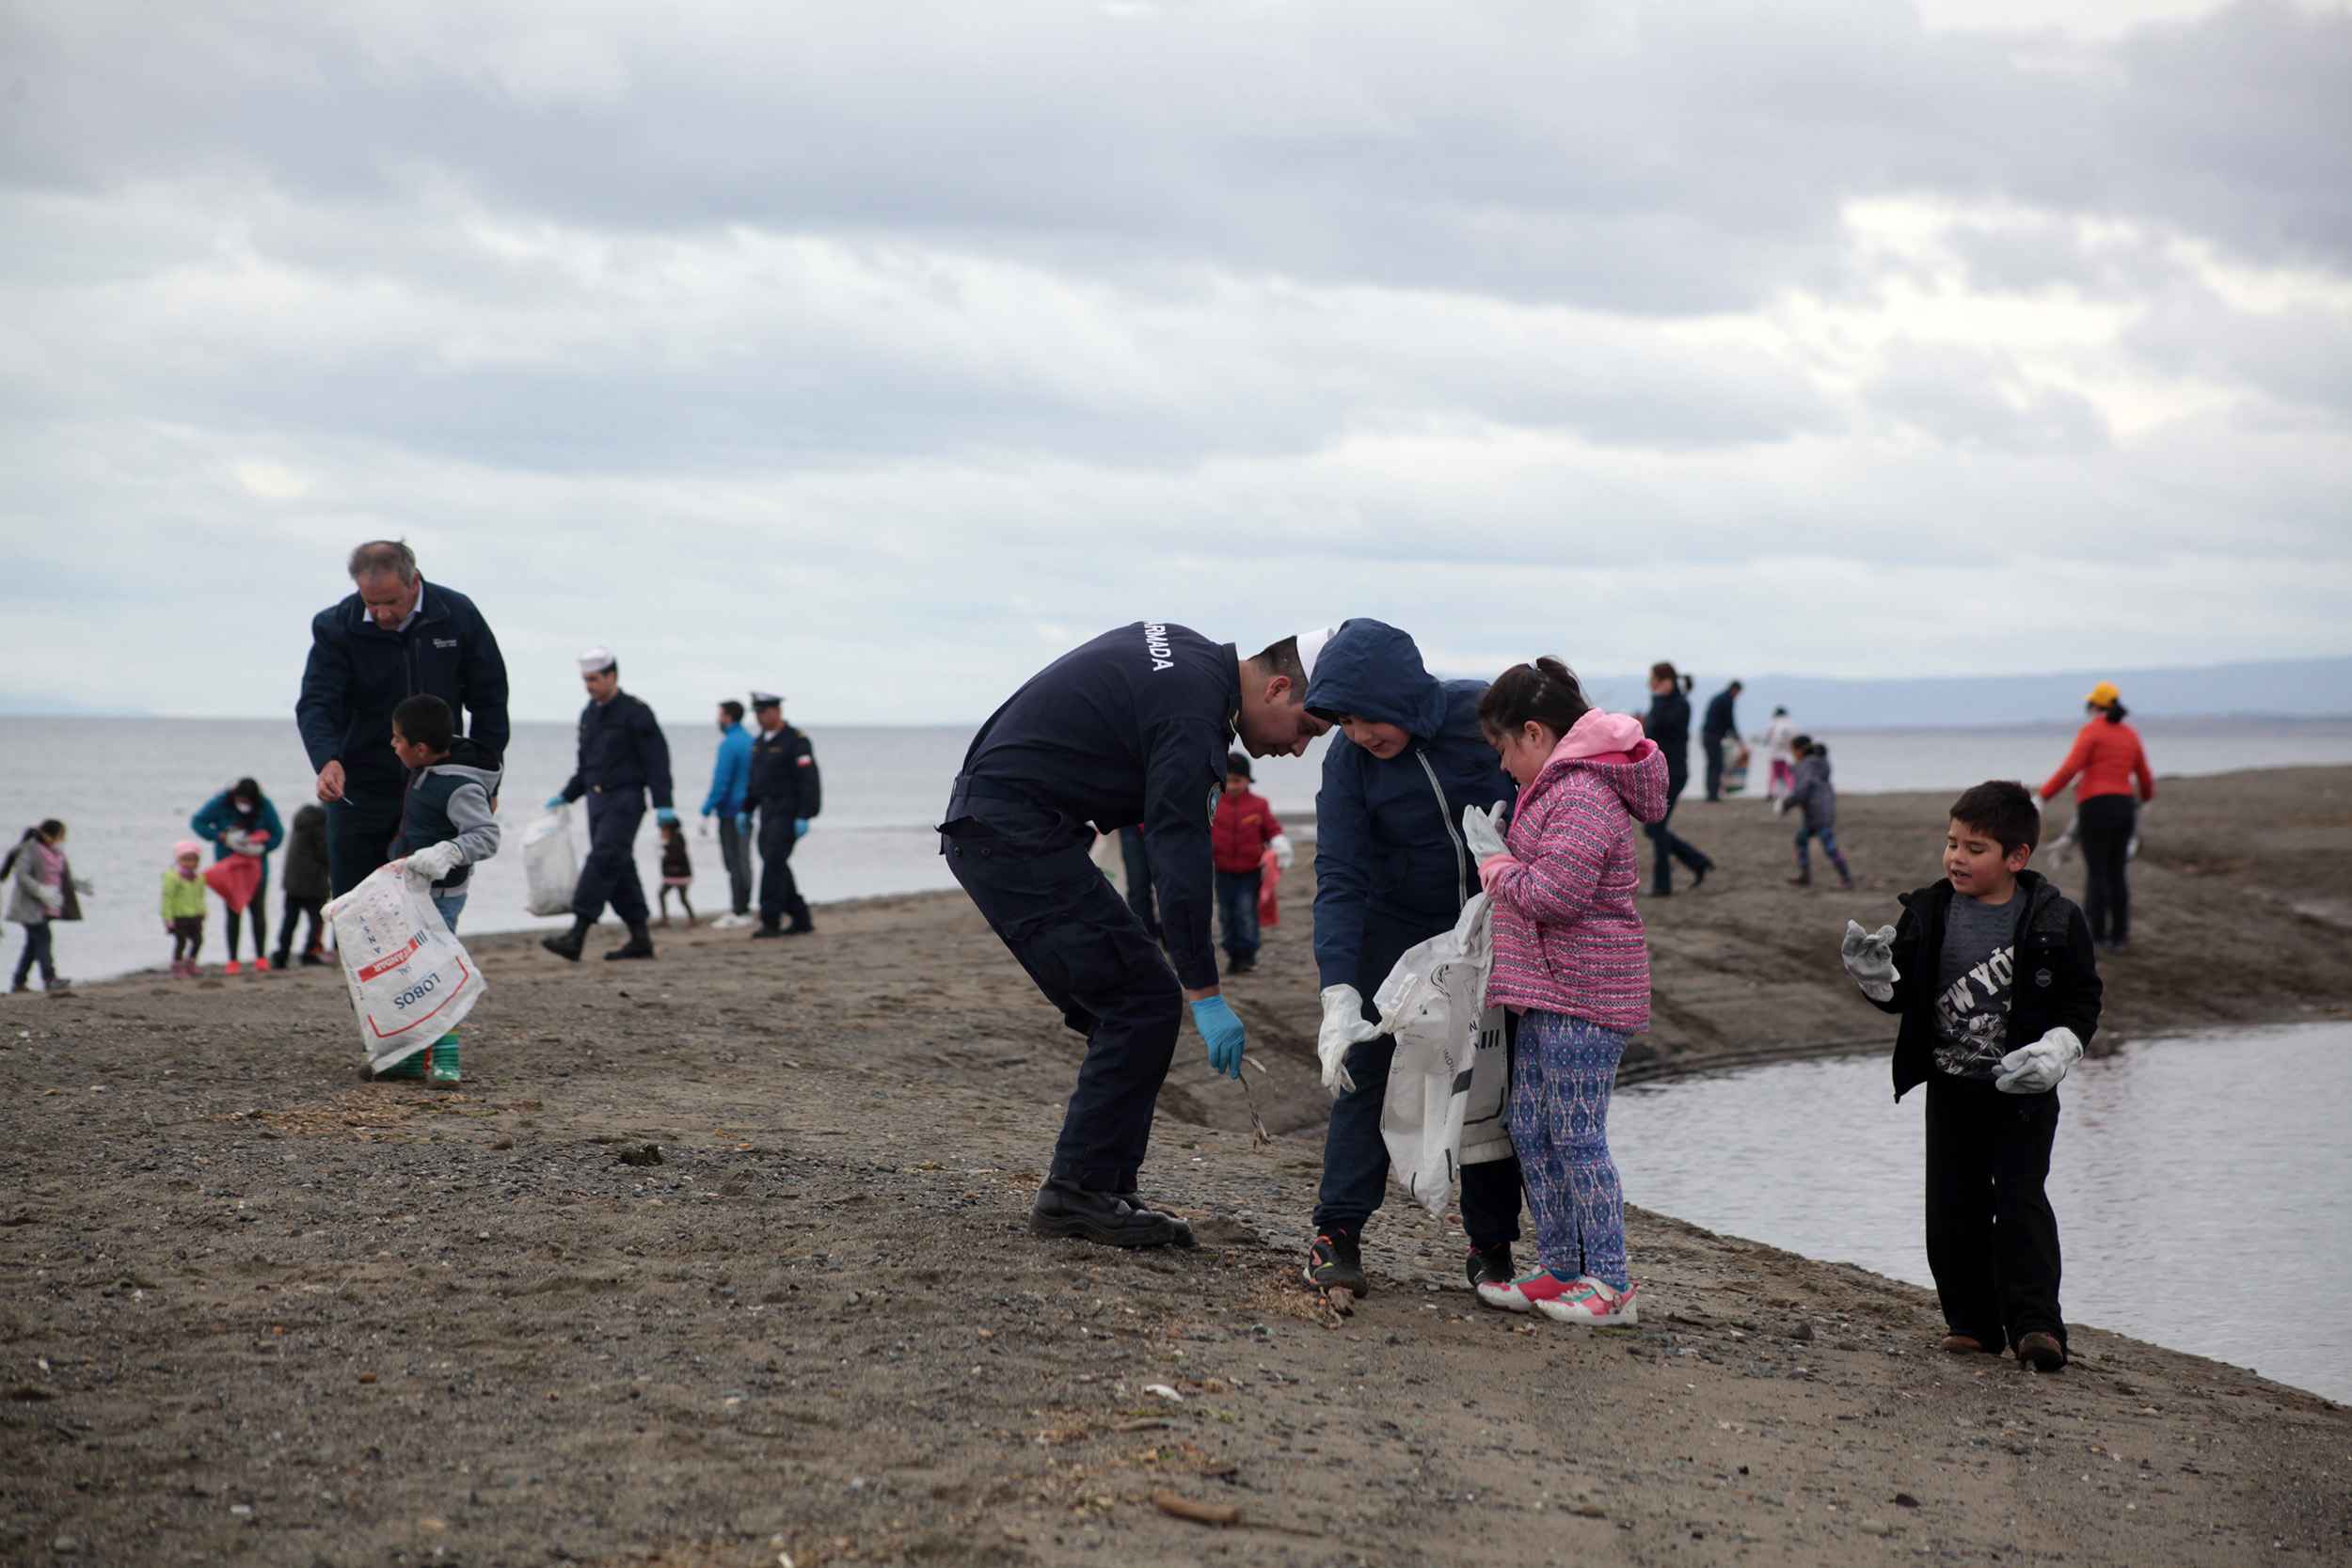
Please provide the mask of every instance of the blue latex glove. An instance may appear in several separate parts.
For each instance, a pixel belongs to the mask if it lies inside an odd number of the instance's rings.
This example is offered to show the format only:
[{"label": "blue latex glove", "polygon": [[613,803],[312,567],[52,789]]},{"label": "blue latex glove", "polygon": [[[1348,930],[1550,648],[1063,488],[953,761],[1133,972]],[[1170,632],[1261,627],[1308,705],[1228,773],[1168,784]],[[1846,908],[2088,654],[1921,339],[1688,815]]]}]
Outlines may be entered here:
[{"label": "blue latex glove", "polygon": [[1211,996],[1190,1003],[1192,1018],[1206,1043],[1210,1066],[1219,1074],[1237,1079],[1241,1076],[1246,1033],[1243,1023],[1221,996]]},{"label": "blue latex glove", "polygon": [[564,795],[559,793],[548,798],[545,803],[546,809],[552,810],[558,809],[566,804]]},{"label": "blue latex glove", "polygon": [[666,827],[675,825],[678,819],[675,811],[671,808],[656,808],[657,826]]},{"label": "blue latex glove", "polygon": [[794,835],[796,839],[806,835],[810,830],[810,819],[797,818],[794,823]]},{"label": "blue latex glove", "polygon": [[754,817],[751,812],[743,812],[735,818],[739,833],[747,837],[754,832]]}]

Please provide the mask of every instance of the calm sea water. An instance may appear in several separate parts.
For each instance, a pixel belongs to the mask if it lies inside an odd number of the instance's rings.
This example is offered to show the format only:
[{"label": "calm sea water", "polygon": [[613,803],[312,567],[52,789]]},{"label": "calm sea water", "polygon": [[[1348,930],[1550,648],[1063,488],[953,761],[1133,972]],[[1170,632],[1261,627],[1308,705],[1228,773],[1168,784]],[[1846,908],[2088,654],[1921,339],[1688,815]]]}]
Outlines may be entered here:
[{"label": "calm sea water", "polygon": [[[0,827],[12,839],[24,825],[53,816],[70,824],[69,852],[77,875],[97,884],[82,923],[57,931],[62,972],[89,979],[160,964],[169,958],[158,913],[159,878],[194,809],[240,776],[254,776],[286,816],[311,796],[311,774],[291,721],[0,718]],[[818,901],[951,886],[930,832],[972,734],[968,728],[818,728],[813,734],[825,772],[826,809],[792,860],[805,895]],[[1991,776],[2042,777],[2063,753],[2073,726],[2037,729],[1876,731],[1827,734],[1840,788],[1854,791],[1959,787]],[[2352,762],[2352,719],[2297,721],[2154,719],[2139,724],[2160,773],[2200,773],[2283,765]],[[521,724],[514,734],[502,810],[514,836],[571,772],[575,731],[570,724]],[[484,866],[463,920],[470,932],[557,925],[527,914],[519,858],[510,851]],[[716,728],[703,722],[669,727],[682,815],[693,819],[716,752]],[[1280,813],[1311,812],[1321,752],[1258,764],[1258,786]],[[698,911],[722,912],[727,902],[715,838],[693,837]],[[658,839],[649,823],[637,845],[648,889],[658,884]],[[216,906],[206,958],[221,956]]]},{"label": "calm sea water", "polygon": [[[2066,1081],[2048,1190],[2060,1223],[2067,1318],[2254,1369],[2266,1376],[2352,1403],[2352,1140],[2344,1138],[2344,1108],[2352,1103],[2352,1025],[2325,1024],[2150,1040],[2078,1065]],[[1708,1227],[1930,1286],[1923,1242],[1923,1090],[1895,1104],[1883,1055],[1791,1063],[1626,1089],[1613,1106],[1611,1138],[1629,1200]]]}]

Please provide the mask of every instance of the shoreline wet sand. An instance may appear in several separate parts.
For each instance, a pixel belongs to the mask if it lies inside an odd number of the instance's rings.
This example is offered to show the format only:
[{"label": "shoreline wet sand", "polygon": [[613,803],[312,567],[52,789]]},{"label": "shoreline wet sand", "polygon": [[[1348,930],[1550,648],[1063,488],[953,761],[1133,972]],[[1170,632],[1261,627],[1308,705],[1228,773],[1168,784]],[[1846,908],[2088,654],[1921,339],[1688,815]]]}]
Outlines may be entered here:
[{"label": "shoreline wet sand", "polygon": [[[0,1408],[0,1554],[11,1561],[623,1563],[1458,1563],[1475,1556],[1708,1564],[1938,1560],[2217,1564],[2352,1550],[2352,1410],[2232,1368],[2082,1326],[2063,1375],[1941,1356],[1928,1291],[1637,1212],[1629,1219],[1644,1324],[1597,1337],[1481,1311],[1462,1281],[1459,1229],[1392,1201],[1367,1236],[1375,1293],[1336,1330],[1295,1276],[1320,1155],[1309,876],[1294,875],[1260,972],[1232,988],[1264,1071],[1250,1091],[1277,1138],[1255,1147],[1241,1090],[1210,1077],[1187,1032],[1164,1100],[1146,1191],[1195,1217],[1200,1251],[1136,1257],[1028,1239],[1023,1224],[1080,1047],[956,894],[878,899],[820,910],[816,938],[752,945],[739,932],[668,932],[656,963],[565,965],[513,935],[477,944],[491,992],[469,1026],[463,1089],[362,1084],[343,989],[332,971],[185,984],[145,975],[0,1006],[8,1196],[0,1210],[0,1337],[10,1361]],[[2352,1003],[2352,768],[2312,768],[2166,783],[2138,864],[2134,950],[2106,962],[2110,1028],[2124,1035],[2342,1015]],[[1661,1003],[1649,1060],[1677,1068],[1886,1035],[1838,972],[1835,937],[1846,917],[1893,919],[1895,893],[1933,878],[1942,797],[1851,796],[1839,823],[1862,892],[1785,888],[1787,827],[1756,801],[1683,806],[1676,825],[1724,866],[1701,892],[1648,906]],[[1154,1493],[1241,1511],[1230,1528],[1164,1513]]]}]

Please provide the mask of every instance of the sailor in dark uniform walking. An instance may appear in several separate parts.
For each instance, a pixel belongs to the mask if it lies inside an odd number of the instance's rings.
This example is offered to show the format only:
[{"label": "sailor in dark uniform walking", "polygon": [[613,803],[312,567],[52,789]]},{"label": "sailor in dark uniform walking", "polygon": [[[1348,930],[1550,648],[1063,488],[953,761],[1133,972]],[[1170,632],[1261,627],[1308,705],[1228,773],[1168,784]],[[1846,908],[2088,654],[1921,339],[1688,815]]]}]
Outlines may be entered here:
[{"label": "sailor in dark uniform walking", "polygon": [[651,707],[620,689],[615,657],[601,646],[581,655],[579,663],[590,700],[580,719],[576,771],[564,789],[547,802],[551,809],[586,797],[591,847],[576,887],[571,931],[543,939],[544,948],[574,962],[580,958],[585,937],[609,903],[628,928],[628,942],[604,955],[609,959],[651,958],[655,954],[648,928],[648,907],[632,850],[649,793],[660,824],[675,823],[668,745]]},{"label": "sailor in dark uniform walking", "polygon": [[[1295,639],[1285,639],[1250,658],[1179,625],[1140,622],[1104,634],[1058,659],[1022,687],[983,726],[969,750],[940,829],[951,873],[1066,1022],[1089,1041],[1046,1180],[1031,1210],[1032,1233],[1134,1247],[1193,1243],[1188,1224],[1146,1203],[1136,1190],[1157,1094],[1169,1068],[1186,1003],[1216,1071],[1239,1077],[1246,1031],[1220,994],[1212,937],[1211,818],[1235,737],[1255,756],[1296,755],[1327,726],[1303,707],[1306,678]],[[1089,851],[1096,833],[1142,823],[1168,955],[1095,865]]]},{"label": "sailor in dark uniform walking", "polygon": [[[759,893],[759,924],[752,935],[756,939],[805,934],[814,929],[808,906],[799,892],[788,860],[799,838],[805,835],[821,807],[821,780],[808,736],[783,721],[780,695],[755,690],[750,694],[759,732],[753,745],[749,789],[750,802],[759,813],[758,846],[762,861]],[[782,925],[788,913],[791,925]]]}]

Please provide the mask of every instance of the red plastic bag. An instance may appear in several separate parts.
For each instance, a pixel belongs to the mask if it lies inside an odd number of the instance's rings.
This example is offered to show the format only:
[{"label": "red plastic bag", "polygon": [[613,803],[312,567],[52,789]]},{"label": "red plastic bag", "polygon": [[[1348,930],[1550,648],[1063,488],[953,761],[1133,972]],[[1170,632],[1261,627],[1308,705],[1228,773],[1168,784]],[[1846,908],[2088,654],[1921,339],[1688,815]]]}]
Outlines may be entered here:
[{"label": "red plastic bag", "polygon": [[216,862],[204,873],[204,879],[222,898],[231,913],[243,912],[260,892],[262,874],[262,862],[258,857],[237,854]]},{"label": "red plastic bag", "polygon": [[1268,847],[1262,859],[1262,879],[1258,905],[1259,921],[1262,927],[1279,926],[1279,910],[1276,892],[1282,874],[1275,851]]}]

